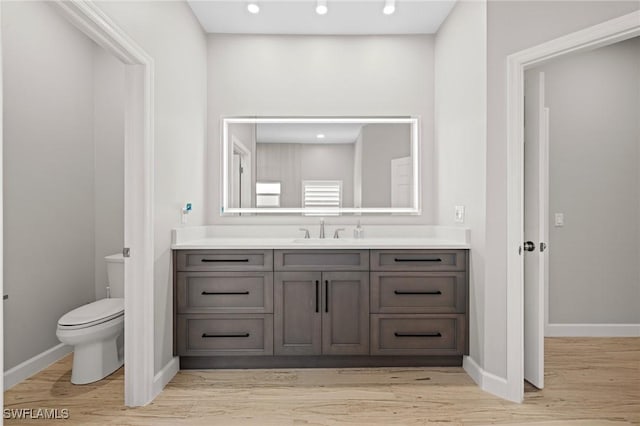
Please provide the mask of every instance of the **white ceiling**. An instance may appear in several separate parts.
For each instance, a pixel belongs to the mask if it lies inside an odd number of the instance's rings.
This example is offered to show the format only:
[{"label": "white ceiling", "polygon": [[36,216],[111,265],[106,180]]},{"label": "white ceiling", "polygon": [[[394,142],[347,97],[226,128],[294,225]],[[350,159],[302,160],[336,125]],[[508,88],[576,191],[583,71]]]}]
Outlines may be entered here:
[{"label": "white ceiling", "polygon": [[[315,144],[319,143],[326,144],[345,144],[354,143],[360,133],[363,124],[355,123],[304,123],[300,124],[282,123],[261,123],[256,125],[256,142],[261,143],[294,143]],[[316,135],[323,134],[325,138],[319,139]]]},{"label": "white ceiling", "polygon": [[261,12],[255,15],[248,13],[246,0],[187,0],[190,6],[206,32],[211,33],[258,34],[349,35],[410,34],[431,34],[436,32],[453,7],[456,0],[396,0],[396,12],[391,15],[383,15],[382,10],[385,0],[328,0],[329,13],[322,16],[315,13],[316,0],[258,0]]}]

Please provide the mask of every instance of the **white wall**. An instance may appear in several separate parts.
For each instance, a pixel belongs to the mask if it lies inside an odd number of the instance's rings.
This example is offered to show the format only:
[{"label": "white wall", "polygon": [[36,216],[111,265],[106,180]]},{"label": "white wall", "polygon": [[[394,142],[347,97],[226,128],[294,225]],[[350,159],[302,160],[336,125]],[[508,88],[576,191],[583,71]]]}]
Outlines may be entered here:
[{"label": "white wall", "polygon": [[54,333],[58,318],[75,307],[105,296],[106,268],[103,257],[121,250],[123,235],[123,170],[124,66],[65,21],[50,5],[38,2],[10,4],[4,17],[6,78],[5,83],[11,87],[5,98],[5,171],[7,216],[5,222],[6,291],[11,293],[6,305],[7,370],[60,343]]},{"label": "white wall", "polygon": [[458,2],[438,32],[435,42],[435,166],[437,173],[437,224],[454,226],[454,205],[464,205],[466,214],[465,223],[456,225],[471,227],[470,287],[470,355],[479,366],[483,364],[484,308],[484,279],[486,192],[486,47],[486,2]]},{"label": "white wall", "polygon": [[5,371],[58,344],[55,332],[58,318],[71,309],[94,300],[94,245],[93,222],[94,218],[93,83],[92,65],[94,44],[65,21],[49,5],[39,2],[13,2],[3,4],[2,28],[3,34],[4,90],[4,286],[9,298],[4,304]]},{"label": "white wall", "polygon": [[[546,106],[550,108],[549,205],[550,213],[549,266],[549,322],[571,324],[640,323],[640,187],[639,183],[640,113],[640,37],[595,50],[556,60],[527,72],[526,78],[536,78],[539,72],[545,72],[546,92]],[[555,212],[564,213],[565,224],[562,228],[553,225]]]},{"label": "white wall", "polygon": [[302,207],[302,181],[309,180],[342,180],[342,206],[347,207],[353,207],[353,180],[354,144],[331,144],[327,145],[303,143],[299,144],[285,143],[257,143],[256,155],[257,181],[281,181],[281,207],[297,208]]},{"label": "white wall", "polygon": [[[392,206],[391,198],[391,160],[411,156],[411,126],[404,124],[376,124],[363,126],[361,131],[362,141],[362,159],[361,172],[362,188],[361,199],[362,207],[376,208]],[[401,143],[389,143],[394,140]],[[426,172],[432,176],[434,173]]]},{"label": "white wall", "polygon": [[[281,36],[259,35],[209,35],[208,40],[209,172],[207,223],[290,223],[290,217],[220,217],[220,169],[220,119],[224,116],[420,116],[422,120],[422,158],[424,166],[423,183],[423,214],[419,216],[397,216],[359,217],[363,222],[430,223],[434,222],[433,159],[433,36]],[[317,218],[301,218],[301,221],[317,222]]]},{"label": "white wall", "polygon": [[637,2],[597,1],[563,1],[553,2],[523,1],[513,2],[493,1],[488,4],[487,15],[487,90],[488,95],[487,108],[487,155],[486,204],[487,208],[485,266],[484,346],[485,352],[483,368],[488,372],[501,377],[506,377],[507,366],[506,355],[506,323],[506,297],[507,281],[506,277],[507,241],[507,205],[506,66],[506,57],[510,54],[558,37],[637,10],[640,6]]},{"label": "white wall", "polygon": [[97,299],[106,297],[107,274],[104,256],[121,252],[124,245],[124,113],[125,91],[125,65],[115,57],[96,45],[94,49],[93,62],[93,88],[94,100],[93,129],[94,155],[95,243],[94,253],[95,259],[95,290]]},{"label": "white wall", "polygon": [[188,5],[184,2],[171,1],[159,2],[99,2],[98,6],[155,60],[155,162],[154,166],[155,188],[154,210],[155,252],[154,284],[155,330],[155,372],[160,371],[172,358],[172,285],[170,241],[171,229],[180,226],[181,209],[186,202],[192,202],[194,210],[188,215],[189,225],[203,225],[205,204],[205,164],[208,164],[205,141],[206,133],[207,84],[206,77],[206,37]]}]

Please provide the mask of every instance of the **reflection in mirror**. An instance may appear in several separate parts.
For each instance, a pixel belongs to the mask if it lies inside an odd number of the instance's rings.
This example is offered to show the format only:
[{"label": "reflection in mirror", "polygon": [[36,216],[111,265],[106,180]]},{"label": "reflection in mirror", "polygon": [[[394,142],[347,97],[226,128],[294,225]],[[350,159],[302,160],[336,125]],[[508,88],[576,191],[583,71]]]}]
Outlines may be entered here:
[{"label": "reflection in mirror", "polygon": [[309,215],[334,215],[346,213],[401,213],[414,214],[419,212],[417,118],[375,119],[264,119],[230,118],[223,121],[223,213],[295,213]]}]

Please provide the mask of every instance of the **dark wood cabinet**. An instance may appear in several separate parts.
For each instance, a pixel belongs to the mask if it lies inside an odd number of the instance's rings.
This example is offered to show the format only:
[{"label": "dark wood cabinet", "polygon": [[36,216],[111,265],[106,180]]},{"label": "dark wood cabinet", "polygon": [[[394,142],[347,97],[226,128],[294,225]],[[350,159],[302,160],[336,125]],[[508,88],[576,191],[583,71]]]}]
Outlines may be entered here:
[{"label": "dark wood cabinet", "polygon": [[322,353],[326,355],[369,355],[369,272],[339,271],[322,272],[323,289],[325,294],[322,315]]},{"label": "dark wood cabinet", "polygon": [[275,272],[274,287],[274,354],[279,355],[316,355],[322,353],[322,334],[321,291],[322,276],[321,272]]},{"label": "dark wood cabinet", "polygon": [[449,314],[428,315],[412,315],[372,314],[372,336],[371,355],[463,355],[465,347],[465,315]]},{"label": "dark wood cabinet", "polygon": [[186,314],[178,316],[177,325],[177,340],[178,354],[188,356],[246,356],[269,355],[273,354],[273,316],[257,314],[215,314],[211,315],[197,314]]},{"label": "dark wood cabinet", "polygon": [[273,272],[259,272],[247,271],[225,272],[209,271],[211,272],[176,272],[176,287],[175,294],[178,312],[183,313],[273,313]]},{"label": "dark wood cabinet", "polygon": [[174,354],[180,356],[181,368],[341,367],[374,366],[449,366],[462,364],[462,355],[468,354],[468,281],[468,250],[409,250],[288,249],[280,250],[174,250]]},{"label": "dark wood cabinet", "polygon": [[468,262],[466,250],[371,250],[371,355],[460,356],[468,353]]},{"label": "dark wood cabinet", "polygon": [[369,277],[367,272],[355,271],[327,271],[319,272],[295,271],[276,271],[274,285],[274,354],[279,355],[368,355],[369,349]]},{"label": "dark wood cabinet", "polygon": [[271,250],[185,250],[174,252],[174,354],[186,357],[273,355],[273,254]]},{"label": "dark wood cabinet", "polygon": [[375,313],[465,313],[467,302],[467,284],[465,272],[407,272],[389,271],[387,272],[371,272],[371,311]]}]

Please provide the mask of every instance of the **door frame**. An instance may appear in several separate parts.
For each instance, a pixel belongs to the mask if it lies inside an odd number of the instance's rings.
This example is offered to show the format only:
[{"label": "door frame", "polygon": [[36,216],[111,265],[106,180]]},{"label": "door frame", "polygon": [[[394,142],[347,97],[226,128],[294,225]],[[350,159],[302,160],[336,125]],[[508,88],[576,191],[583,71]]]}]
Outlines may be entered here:
[{"label": "door frame", "polygon": [[3,156],[4,149],[3,142],[3,115],[4,117],[3,108],[4,103],[3,92],[3,62],[2,39],[2,3],[0,0],[0,292],[3,296],[3,301],[0,305],[0,364],[3,374],[0,374],[0,388],[3,392],[0,395],[0,407],[4,407],[4,312],[3,308],[4,304],[4,237],[3,233],[4,229],[4,221],[3,202],[4,198],[3,187],[4,187]]},{"label": "door frame", "polygon": [[640,10],[619,17],[515,53],[507,57],[507,313],[507,399],[517,402],[523,402],[524,392],[524,293],[523,257],[518,252],[523,241],[524,225],[523,217],[524,149],[524,72],[528,69],[565,55],[591,50],[625,40],[640,35]]},{"label": "door frame", "polygon": [[[245,176],[249,175],[247,179],[241,179],[240,183],[241,197],[240,195],[239,205],[242,206],[242,198],[247,198],[245,194],[247,189],[250,195],[249,200],[253,199],[252,189],[253,185],[252,186],[253,172],[252,174],[253,166],[252,161],[253,161],[251,152],[243,143],[243,142],[234,135],[232,135],[232,147],[231,154],[239,153],[241,167],[248,169]],[[250,204],[248,207],[252,207]]]},{"label": "door frame", "polygon": [[68,20],[97,44],[115,56],[125,64],[125,140],[124,145],[125,177],[124,181],[125,215],[124,243],[130,250],[131,257],[125,259],[125,372],[124,401],[127,406],[139,406],[147,404],[153,399],[154,369],[154,280],[154,234],[153,230],[154,204],[153,194],[154,178],[154,61],[144,50],[92,2],[82,0],[62,1],[58,0],[54,3]]},{"label": "door frame", "polygon": [[[154,366],[154,314],[153,307],[154,235],[153,231],[154,203],[153,195],[154,179],[154,61],[148,54],[91,1],[80,0],[56,1],[52,5],[69,21],[97,44],[126,64],[125,133],[124,153],[125,171],[124,195],[125,199],[125,219],[124,240],[125,246],[130,248],[131,257],[125,259],[125,354],[124,403],[128,406],[142,406],[153,400]],[[2,273],[3,246],[0,240],[0,290],[3,290]],[[0,161],[0,201],[2,197],[2,165]],[[2,146],[2,115],[0,114],[0,153]],[[0,80],[0,112],[3,100]],[[4,325],[0,306],[0,328]],[[0,66],[2,59],[2,51],[0,45]],[[0,223],[3,218],[0,204]]]}]

